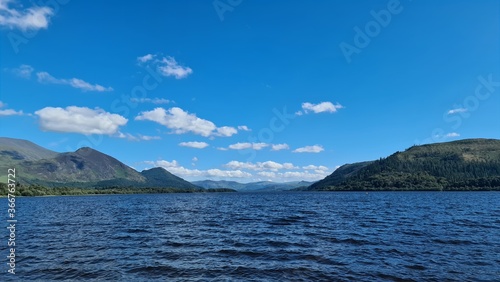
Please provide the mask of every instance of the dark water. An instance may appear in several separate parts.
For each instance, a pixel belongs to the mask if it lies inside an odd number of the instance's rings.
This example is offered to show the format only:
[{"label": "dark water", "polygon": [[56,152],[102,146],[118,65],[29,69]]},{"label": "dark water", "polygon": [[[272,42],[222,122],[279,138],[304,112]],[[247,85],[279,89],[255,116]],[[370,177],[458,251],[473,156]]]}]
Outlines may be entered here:
[{"label": "dark water", "polygon": [[[24,198],[18,198],[17,251],[16,280],[23,281],[81,280],[102,281],[373,281],[500,281],[500,193],[493,192],[475,193],[406,192],[384,193],[285,193],[240,194],[236,193],[139,195]],[[13,275],[6,274],[7,264],[2,263],[1,281],[13,281]],[[6,263],[6,239],[1,255]],[[1,236],[8,238],[8,232],[5,228]],[[2,199],[2,206],[7,206],[6,200]]]}]

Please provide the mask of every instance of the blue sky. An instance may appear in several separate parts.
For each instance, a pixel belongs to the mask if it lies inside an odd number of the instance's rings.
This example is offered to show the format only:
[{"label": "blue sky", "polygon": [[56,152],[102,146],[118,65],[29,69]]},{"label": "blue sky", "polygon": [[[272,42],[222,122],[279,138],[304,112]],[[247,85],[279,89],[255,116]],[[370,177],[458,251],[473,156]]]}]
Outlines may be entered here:
[{"label": "blue sky", "polygon": [[113,156],[138,170],[159,165],[188,180],[223,179],[245,182],[261,180],[288,181],[321,179],[342,164],[377,159],[414,145],[470,138],[500,138],[500,5],[498,1],[314,1],[199,1],[194,4],[184,1],[84,1],[68,0],[38,1],[0,0],[0,136],[27,139],[57,152],[73,151],[83,146],[89,146]]}]

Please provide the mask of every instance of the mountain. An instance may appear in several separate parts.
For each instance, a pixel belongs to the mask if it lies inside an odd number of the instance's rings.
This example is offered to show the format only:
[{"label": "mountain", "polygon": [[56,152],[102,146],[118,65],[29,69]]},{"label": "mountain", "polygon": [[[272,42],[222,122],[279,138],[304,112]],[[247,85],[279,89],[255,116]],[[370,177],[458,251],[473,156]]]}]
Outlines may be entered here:
[{"label": "mountain", "polygon": [[179,177],[174,175],[163,168],[157,167],[147,170],[143,170],[140,175],[144,176],[147,180],[147,185],[150,187],[174,187],[179,188],[199,190],[201,188]]},{"label": "mountain", "polygon": [[91,148],[84,147],[74,152],[57,154],[54,158],[41,159],[34,161],[27,161],[19,164],[22,168],[21,173],[27,182],[42,183],[55,182],[59,183],[78,182],[85,182],[96,183],[100,181],[116,179],[125,179],[129,181],[141,182],[144,183],[146,178],[133,169],[127,166],[116,159]]},{"label": "mountain", "polygon": [[116,159],[94,149],[86,147],[81,148],[74,152],[57,153],[46,149],[26,140],[7,138],[0,138],[0,153],[1,157],[0,168],[3,172],[12,167],[16,167],[16,180],[22,184],[37,184],[50,187],[62,187],[60,186],[85,188],[92,187],[140,187],[163,188],[200,189],[200,188],[174,175],[162,168],[154,168],[140,173]]},{"label": "mountain", "polygon": [[313,184],[306,189],[311,191],[324,190],[500,190],[500,140],[492,139],[466,139],[459,141],[413,146],[403,152],[397,152],[388,157],[373,161],[343,165],[324,179]]},{"label": "mountain", "polygon": [[197,181],[191,182],[196,185],[207,189],[214,188],[228,188],[236,190],[242,192],[262,192],[281,191],[294,189],[300,187],[306,187],[312,184],[312,182],[301,181],[280,183],[275,182],[265,181],[246,183],[241,183],[233,181],[228,181],[222,180],[218,181],[210,180],[205,180],[201,181]]},{"label": "mountain", "polygon": [[22,161],[32,161],[47,158],[51,158],[55,157],[58,153],[44,148],[26,140],[14,139],[15,138],[0,137],[0,166],[4,166],[15,163],[18,163]]}]

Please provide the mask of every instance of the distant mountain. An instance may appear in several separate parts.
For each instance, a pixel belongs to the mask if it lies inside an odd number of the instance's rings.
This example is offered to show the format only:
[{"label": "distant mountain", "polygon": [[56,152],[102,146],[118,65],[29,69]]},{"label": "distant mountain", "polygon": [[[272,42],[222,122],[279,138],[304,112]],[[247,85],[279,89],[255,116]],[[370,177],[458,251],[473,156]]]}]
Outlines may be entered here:
[{"label": "distant mountain", "polygon": [[179,177],[174,175],[163,168],[158,167],[147,170],[143,170],[140,175],[144,176],[147,180],[147,186],[152,187],[172,187],[188,189],[193,189],[198,190],[201,188]]},{"label": "distant mountain", "polygon": [[214,188],[228,188],[236,190],[242,192],[263,192],[280,191],[289,190],[300,187],[306,187],[312,184],[312,182],[301,181],[280,183],[275,182],[265,181],[246,183],[241,183],[233,181],[228,181],[222,180],[218,181],[210,180],[205,180],[201,181],[197,181],[191,182],[196,185],[207,189]]},{"label": "distant mountain", "polygon": [[4,171],[11,167],[15,167],[17,176],[16,180],[23,184],[37,184],[52,187],[64,186],[69,187],[139,187],[197,189],[201,189],[161,168],[154,168],[140,173],[112,157],[96,150],[87,147],[81,148],[74,152],[59,153],[51,151],[25,140],[9,138],[0,138],[0,156],[1,154],[0,168]]},{"label": "distant mountain", "polygon": [[245,184],[240,183],[233,181],[228,181],[222,180],[218,181],[210,180],[203,180],[201,181],[192,181],[191,183],[198,186],[206,189],[227,188],[238,190],[244,188]]},{"label": "distant mountain", "polygon": [[416,146],[410,148],[403,152],[397,152],[390,156],[375,161],[349,164],[340,167],[324,179],[313,184],[306,189],[311,191],[326,190],[500,190],[500,140],[490,139],[467,139],[457,141]]}]

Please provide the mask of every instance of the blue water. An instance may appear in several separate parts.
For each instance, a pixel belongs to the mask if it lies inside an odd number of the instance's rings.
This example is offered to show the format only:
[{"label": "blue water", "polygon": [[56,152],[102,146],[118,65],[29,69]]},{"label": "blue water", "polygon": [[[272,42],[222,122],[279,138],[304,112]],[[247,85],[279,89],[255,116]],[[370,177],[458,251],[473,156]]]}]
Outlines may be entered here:
[{"label": "blue water", "polygon": [[[17,198],[16,276],[6,273],[7,267],[4,262],[0,281],[51,281],[55,280],[116,281],[500,281],[500,192],[397,192],[355,193],[345,192],[283,193],[232,193],[37,197]],[[5,240],[1,255],[6,262],[7,249]],[[8,232],[5,228],[1,236],[8,239]],[[1,199],[1,206],[7,207],[7,200]]]}]

